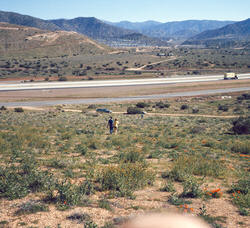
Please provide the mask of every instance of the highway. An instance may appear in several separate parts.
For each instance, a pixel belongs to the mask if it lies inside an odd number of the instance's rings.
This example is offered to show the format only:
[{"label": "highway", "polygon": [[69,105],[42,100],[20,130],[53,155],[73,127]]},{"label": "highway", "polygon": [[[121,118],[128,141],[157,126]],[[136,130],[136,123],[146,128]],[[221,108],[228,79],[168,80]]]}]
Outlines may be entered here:
[{"label": "highway", "polygon": [[191,96],[209,95],[225,93],[238,92],[250,91],[250,87],[242,87],[238,88],[231,88],[221,89],[203,90],[197,91],[177,92],[161,94],[147,95],[136,96],[118,97],[110,98],[106,97],[100,98],[95,98],[75,99],[53,100],[36,101],[32,101],[8,102],[1,102],[0,100],[0,107],[2,106],[13,107],[22,106],[33,107],[50,106],[68,104],[102,104],[116,102],[129,102],[133,101],[146,100],[163,99],[176,97]]},{"label": "highway", "polygon": [[[141,79],[132,79],[122,80],[124,79],[116,80],[98,80],[90,81],[58,82],[49,82],[15,83],[17,82],[12,83],[0,82],[0,92],[7,91],[33,90],[56,89],[79,88],[103,87],[122,86],[150,85],[165,84],[187,83],[196,82],[203,82],[218,81],[223,80],[223,75],[213,75],[209,76],[180,76],[168,78],[163,78]],[[238,74],[239,80],[250,79],[250,72],[245,74]]]}]

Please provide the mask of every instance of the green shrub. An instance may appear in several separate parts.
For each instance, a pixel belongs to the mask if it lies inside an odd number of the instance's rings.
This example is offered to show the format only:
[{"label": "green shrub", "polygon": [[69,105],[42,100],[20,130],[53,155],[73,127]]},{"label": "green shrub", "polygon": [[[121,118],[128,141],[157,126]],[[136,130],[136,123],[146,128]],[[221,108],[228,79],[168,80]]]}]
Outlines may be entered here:
[{"label": "green shrub", "polygon": [[58,81],[67,81],[68,80],[67,77],[63,76],[62,76],[60,77],[59,77]]},{"label": "green shrub", "polygon": [[115,165],[110,165],[108,166],[103,168],[99,173],[97,181],[101,186],[101,190],[110,190],[119,192],[121,196],[130,196],[134,190],[138,189],[153,183],[154,179],[154,174],[145,167],[145,165],[138,163],[128,163],[126,164],[121,164],[117,166]]},{"label": "green shrub", "polygon": [[17,107],[13,109],[15,110],[13,111],[18,112],[24,112],[24,109],[21,107]]},{"label": "green shrub", "polygon": [[218,110],[225,112],[227,112],[229,109],[228,105],[223,105],[219,104],[218,106]]},{"label": "green shrub", "polygon": [[200,185],[194,177],[190,177],[184,182],[183,187],[183,192],[181,193],[181,197],[196,198],[200,197],[202,195],[202,191],[200,189]]},{"label": "green shrub", "polygon": [[169,174],[170,178],[181,181],[185,180],[187,176],[191,174],[193,175],[208,176],[217,177],[221,177],[225,175],[226,171],[226,167],[223,161],[210,157],[207,156],[205,157],[200,154],[196,154],[191,156],[185,155],[179,156],[174,162],[173,168],[172,169]]},{"label": "green shrub", "polygon": [[171,204],[177,206],[185,204],[190,204],[193,202],[184,199],[182,198],[181,198],[175,194],[173,194],[169,197],[168,202]]},{"label": "green shrub", "polygon": [[75,147],[75,152],[80,153],[82,155],[86,155],[88,151],[88,149],[86,145],[84,144],[80,144]]},{"label": "green shrub", "polygon": [[162,109],[165,108],[169,108],[170,106],[171,105],[167,103],[163,103],[162,101],[158,102],[157,102],[155,106],[158,108]]},{"label": "green shrub", "polygon": [[112,209],[110,205],[110,202],[109,201],[105,199],[102,199],[98,201],[98,205],[99,207],[107,210],[112,211]]},{"label": "green shrub", "polygon": [[232,129],[234,133],[239,134],[250,134],[250,116],[246,117],[239,117],[237,120],[233,121],[233,127]]},{"label": "green shrub", "polygon": [[184,105],[181,105],[180,109],[183,110],[185,110],[189,108],[190,107],[186,104],[182,104]]},{"label": "green shrub", "polygon": [[250,154],[250,141],[242,142],[238,141],[240,142],[234,142],[234,143],[231,149],[232,152],[244,154]]},{"label": "green shrub", "polygon": [[150,107],[150,105],[144,102],[138,102],[136,105],[137,108],[143,108]]},{"label": "green shrub", "polygon": [[8,109],[4,106],[1,106],[0,110],[4,111]]},{"label": "green shrub", "polygon": [[137,107],[131,107],[133,106],[127,108],[127,114],[142,114],[142,113],[141,109]]},{"label": "green shrub", "polygon": [[164,187],[161,188],[161,191],[168,192],[175,192],[176,190],[174,186],[173,181],[171,181],[171,180],[167,182]]},{"label": "green shrub", "polygon": [[134,150],[131,150],[127,152],[120,152],[118,156],[119,161],[125,163],[132,163],[141,162],[145,160],[144,154],[142,152]]}]

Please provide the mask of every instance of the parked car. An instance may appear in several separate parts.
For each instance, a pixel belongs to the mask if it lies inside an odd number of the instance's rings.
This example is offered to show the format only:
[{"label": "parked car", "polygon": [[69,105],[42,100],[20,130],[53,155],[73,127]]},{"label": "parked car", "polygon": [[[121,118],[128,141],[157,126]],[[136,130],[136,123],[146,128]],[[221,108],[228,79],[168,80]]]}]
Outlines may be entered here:
[{"label": "parked car", "polygon": [[104,108],[105,109],[98,108],[100,109],[96,109],[96,112],[111,113],[112,113],[112,111],[108,109]]}]

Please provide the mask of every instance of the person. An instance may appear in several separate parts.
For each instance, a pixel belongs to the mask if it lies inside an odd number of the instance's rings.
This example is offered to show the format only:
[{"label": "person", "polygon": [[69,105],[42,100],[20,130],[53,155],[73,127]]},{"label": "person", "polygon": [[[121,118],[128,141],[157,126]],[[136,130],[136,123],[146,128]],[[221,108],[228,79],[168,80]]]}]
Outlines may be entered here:
[{"label": "person", "polygon": [[107,127],[109,128],[110,132],[111,135],[113,132],[114,125],[112,117],[109,118],[111,119],[109,119]]},{"label": "person", "polygon": [[117,134],[119,122],[117,118],[115,118],[114,123],[114,133]]}]

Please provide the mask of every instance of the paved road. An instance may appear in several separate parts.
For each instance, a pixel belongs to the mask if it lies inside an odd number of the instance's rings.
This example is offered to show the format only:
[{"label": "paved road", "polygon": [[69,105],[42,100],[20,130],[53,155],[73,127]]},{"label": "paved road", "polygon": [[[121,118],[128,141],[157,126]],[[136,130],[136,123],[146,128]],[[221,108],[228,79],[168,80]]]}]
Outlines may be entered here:
[{"label": "paved road", "polygon": [[[29,90],[52,89],[80,88],[100,87],[123,86],[148,85],[166,84],[181,83],[197,82],[201,82],[218,81],[223,79],[223,75],[213,75],[211,76],[182,76],[170,78],[164,78],[142,79],[118,80],[112,80],[88,81],[66,82],[51,82],[29,83],[20,83],[8,84],[0,83],[0,91],[6,91]],[[250,73],[245,74],[239,74],[239,79],[250,79]]]},{"label": "paved road", "polygon": [[9,107],[24,106],[32,106],[34,107],[49,106],[67,104],[103,104],[113,102],[135,101],[142,100],[148,100],[159,99],[175,97],[191,96],[208,95],[222,93],[237,92],[250,91],[250,87],[243,87],[239,88],[232,88],[224,89],[206,90],[197,91],[185,92],[179,92],[163,94],[152,95],[136,96],[127,97],[113,98],[102,98],[80,99],[61,100],[47,101],[43,101],[17,102],[1,103],[0,101],[0,106],[4,105],[5,106]]}]

